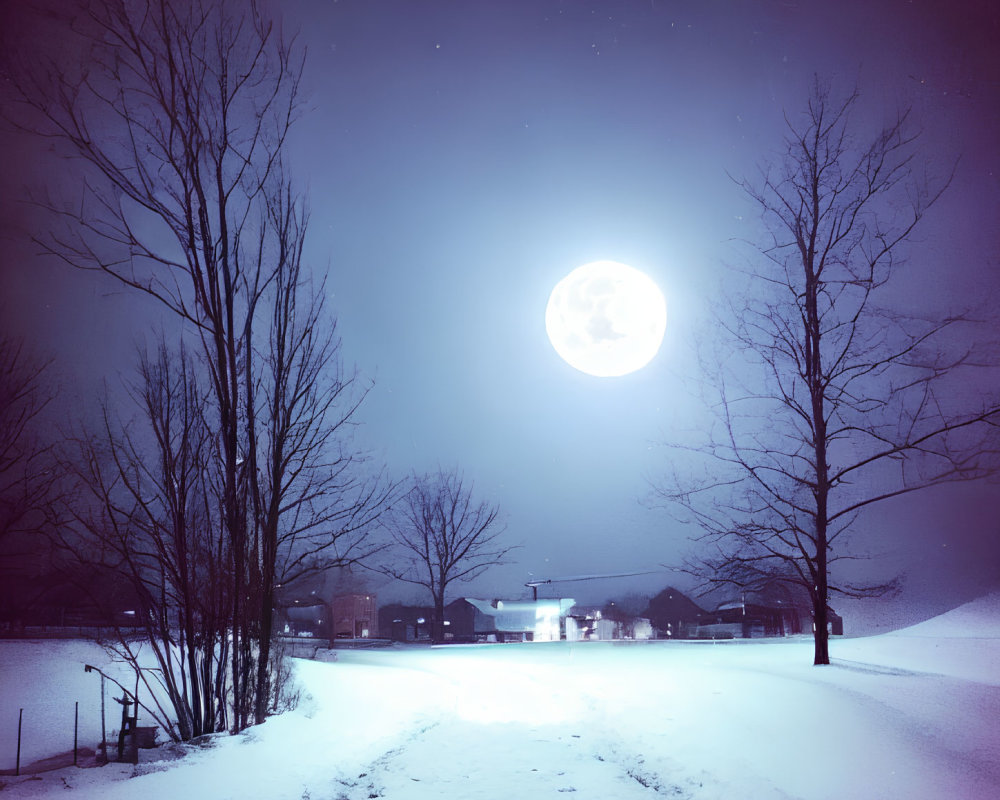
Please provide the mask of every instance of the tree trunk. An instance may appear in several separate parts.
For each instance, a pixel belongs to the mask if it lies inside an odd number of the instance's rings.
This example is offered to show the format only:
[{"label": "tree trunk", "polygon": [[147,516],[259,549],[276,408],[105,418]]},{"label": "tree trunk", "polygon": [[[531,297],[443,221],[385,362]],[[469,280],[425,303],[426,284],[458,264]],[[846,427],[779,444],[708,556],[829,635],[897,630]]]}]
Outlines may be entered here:
[{"label": "tree trunk", "polygon": [[255,705],[254,712],[255,724],[262,724],[266,719],[271,691],[271,672],[270,665],[271,639],[273,631],[273,590],[266,585],[262,589],[262,598],[260,612],[261,629],[258,653],[257,676],[257,685],[255,695]]},{"label": "tree trunk", "polygon": [[434,596],[434,603],[435,601],[432,636],[435,643],[443,643],[445,640],[444,629],[445,607],[443,594]]},{"label": "tree trunk", "polygon": [[813,622],[814,626],[814,665],[830,665],[829,648],[829,635],[827,605],[827,594],[825,585],[822,591],[815,591],[814,596]]}]

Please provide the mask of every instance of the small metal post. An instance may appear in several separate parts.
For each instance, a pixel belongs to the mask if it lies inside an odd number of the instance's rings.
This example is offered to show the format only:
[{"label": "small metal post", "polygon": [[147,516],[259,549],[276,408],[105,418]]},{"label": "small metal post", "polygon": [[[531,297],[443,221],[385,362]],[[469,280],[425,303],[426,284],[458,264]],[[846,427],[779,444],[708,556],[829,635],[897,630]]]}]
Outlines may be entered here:
[{"label": "small metal post", "polygon": [[78,708],[79,704],[77,700],[75,703],[74,716],[74,736],[73,759],[73,765],[78,766]]},{"label": "small metal post", "polygon": [[20,765],[21,739],[22,727],[23,707],[19,711],[17,746],[15,777],[20,775],[19,769]]},{"label": "small metal post", "polygon": [[128,711],[131,701],[128,696],[127,692],[123,691],[123,698],[119,701],[122,705],[122,715],[117,746],[117,759],[120,763],[123,759],[125,743],[125,739],[128,728],[129,715]]},{"label": "small metal post", "polygon": [[101,718],[102,726],[101,731],[102,735],[101,740],[101,752],[103,763],[107,763],[107,746],[106,739],[105,716],[105,676],[101,672]]}]

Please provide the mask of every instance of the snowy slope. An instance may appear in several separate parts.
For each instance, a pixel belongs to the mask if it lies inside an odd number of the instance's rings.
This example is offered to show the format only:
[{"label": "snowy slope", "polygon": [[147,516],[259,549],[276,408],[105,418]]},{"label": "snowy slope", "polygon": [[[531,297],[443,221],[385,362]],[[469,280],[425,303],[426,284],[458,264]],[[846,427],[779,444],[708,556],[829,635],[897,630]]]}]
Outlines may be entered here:
[{"label": "snowy slope", "polygon": [[929,620],[882,636],[841,641],[832,652],[843,660],[857,660],[886,667],[925,672],[993,685],[1000,681],[1000,593],[994,593]]},{"label": "snowy slope", "polygon": [[1000,592],[996,592],[926,621],[894,632],[893,636],[951,638],[1000,638]]},{"label": "snowy slope", "polygon": [[[811,642],[805,639],[767,642],[567,643],[409,649],[339,653],[337,662],[296,662],[303,698],[299,708],[239,737],[220,736],[210,749],[195,748],[181,761],[138,765],[141,776],[129,781],[130,767],[59,771],[28,782],[4,777],[6,796],[123,798],[322,798],[331,800],[463,798],[534,800],[541,798],[722,798],[981,799],[1000,797],[1000,678],[996,595],[905,632],[833,643],[834,666],[811,667]],[[4,672],[5,721],[9,683]],[[0,659],[12,643],[0,643]]]}]

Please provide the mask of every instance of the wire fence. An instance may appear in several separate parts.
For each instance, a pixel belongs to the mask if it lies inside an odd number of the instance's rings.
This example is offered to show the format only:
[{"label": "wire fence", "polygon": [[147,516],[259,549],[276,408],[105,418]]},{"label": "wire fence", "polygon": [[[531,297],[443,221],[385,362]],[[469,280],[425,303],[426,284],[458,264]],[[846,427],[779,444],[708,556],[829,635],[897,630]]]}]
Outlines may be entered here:
[{"label": "wire fence", "polygon": [[[80,702],[74,700],[71,713],[67,713],[67,723],[59,729],[40,730],[32,724],[32,709],[18,708],[16,735],[9,738],[15,743],[12,768],[0,769],[0,775],[29,775],[70,766],[81,766],[96,759],[97,754],[94,749],[80,745]],[[71,743],[71,748],[43,758],[22,759],[22,755],[32,752],[37,753],[40,745],[32,739],[39,734],[45,737],[49,747],[58,749]]]},{"label": "wire fence", "polygon": [[[81,736],[80,702],[75,700],[64,724],[53,724],[52,714],[46,714],[42,725],[32,725],[32,709],[20,708],[17,715],[16,734],[6,738],[13,744],[13,753],[4,755],[3,761],[14,765],[0,770],[2,776],[31,775],[72,766],[83,767],[101,766],[112,761],[137,763],[139,750],[155,747],[157,726],[139,726],[132,704],[115,697],[121,708],[120,719],[117,719],[118,708],[106,710],[115,714],[115,720],[107,720],[102,702],[100,739],[93,747],[86,745],[93,737],[89,735]],[[38,752],[47,752],[52,754],[38,758]],[[108,729],[109,722],[117,727]],[[94,726],[90,725],[87,730],[92,731]],[[33,752],[34,757],[24,757]]]}]

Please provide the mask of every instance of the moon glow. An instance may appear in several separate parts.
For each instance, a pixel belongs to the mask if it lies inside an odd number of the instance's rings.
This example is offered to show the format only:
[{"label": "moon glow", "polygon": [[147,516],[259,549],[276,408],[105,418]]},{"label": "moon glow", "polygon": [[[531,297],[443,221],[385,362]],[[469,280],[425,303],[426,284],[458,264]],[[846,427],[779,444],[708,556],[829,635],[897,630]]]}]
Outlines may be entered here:
[{"label": "moon glow", "polygon": [[659,350],[666,328],[666,303],[662,292],[647,275],[627,265],[610,261],[597,261],[576,268],[557,284],[550,295],[545,314],[546,331],[555,350],[570,365],[585,373],[600,377],[617,377],[636,371],[649,363]]}]

